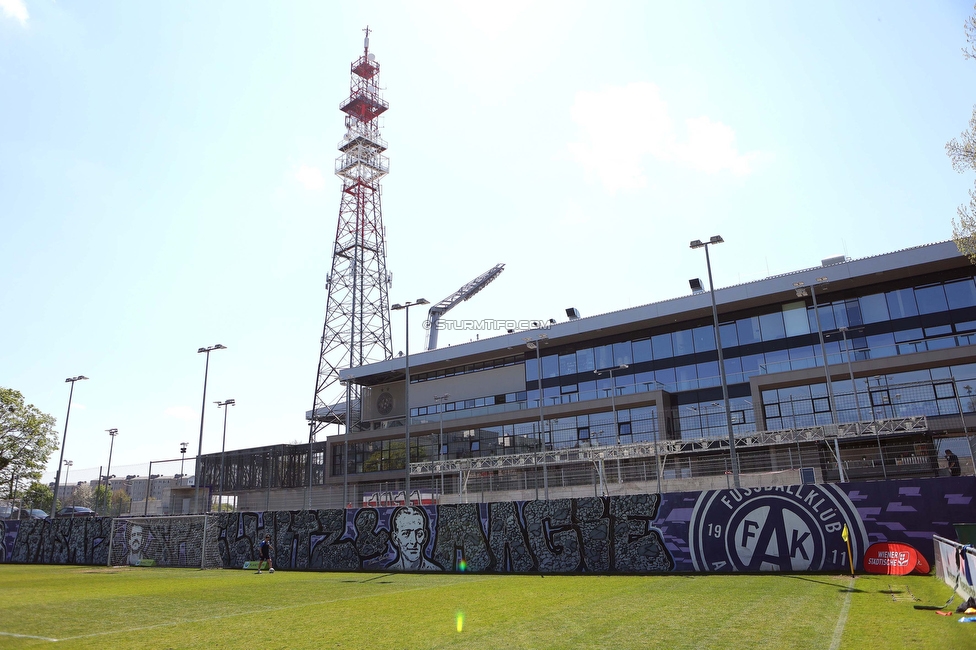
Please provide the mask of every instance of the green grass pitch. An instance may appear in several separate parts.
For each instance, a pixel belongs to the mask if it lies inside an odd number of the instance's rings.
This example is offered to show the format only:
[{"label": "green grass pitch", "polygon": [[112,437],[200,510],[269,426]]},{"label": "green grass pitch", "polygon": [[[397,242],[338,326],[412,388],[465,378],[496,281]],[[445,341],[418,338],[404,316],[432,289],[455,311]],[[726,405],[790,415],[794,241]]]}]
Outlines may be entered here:
[{"label": "green grass pitch", "polygon": [[870,576],[790,575],[549,576],[279,572],[256,575],[253,571],[0,565],[0,648],[62,647],[67,648],[372,648],[617,648],[913,648],[976,648],[976,623],[959,624],[959,615],[944,617],[912,605],[943,605],[952,591],[932,576]]}]

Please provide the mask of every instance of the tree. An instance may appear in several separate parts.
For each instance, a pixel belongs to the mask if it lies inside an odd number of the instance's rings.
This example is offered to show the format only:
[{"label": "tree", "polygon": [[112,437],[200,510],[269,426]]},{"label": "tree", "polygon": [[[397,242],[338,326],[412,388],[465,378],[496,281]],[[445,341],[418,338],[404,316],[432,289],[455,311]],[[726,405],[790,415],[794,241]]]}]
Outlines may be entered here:
[{"label": "tree", "polygon": [[95,509],[94,508],[95,500],[94,502],[95,492],[89,483],[83,483],[85,484],[78,485],[69,498],[70,505],[81,506]]},{"label": "tree", "polygon": [[42,412],[33,405],[25,403],[23,395],[18,391],[12,389],[0,387],[0,493],[6,492],[9,498],[14,498],[18,487],[22,483],[38,480],[52,453],[57,447],[57,438],[54,426],[56,421],[54,417]]},{"label": "tree", "polygon": [[50,514],[53,510],[52,506],[53,494],[52,488],[35,480],[24,492],[22,498],[23,503],[29,507],[36,508],[44,510]]},{"label": "tree", "polygon": [[[970,205],[960,205],[957,210],[958,221],[954,219],[952,223],[954,240],[960,252],[967,256],[972,263],[976,264],[976,189],[970,189]],[[976,106],[974,106],[973,115],[970,121],[968,130],[963,132],[958,139],[953,139],[946,143],[946,151],[952,163],[953,169],[961,173],[969,170],[976,171]],[[976,60],[976,5],[974,5],[974,14],[967,19],[964,28],[967,44],[962,50],[964,58],[968,60]]]},{"label": "tree", "polygon": [[110,511],[116,513],[114,514],[119,515],[123,512],[130,512],[131,497],[124,489],[116,489],[111,494]]}]

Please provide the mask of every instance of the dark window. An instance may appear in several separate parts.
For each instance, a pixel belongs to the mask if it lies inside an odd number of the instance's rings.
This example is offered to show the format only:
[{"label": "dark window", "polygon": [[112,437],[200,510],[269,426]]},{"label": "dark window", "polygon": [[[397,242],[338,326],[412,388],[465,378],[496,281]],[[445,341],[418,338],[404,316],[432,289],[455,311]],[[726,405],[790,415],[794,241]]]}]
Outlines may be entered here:
[{"label": "dark window", "polygon": [[671,358],[673,356],[671,335],[669,334],[654,335],[651,340],[654,359],[659,360]]},{"label": "dark window", "polygon": [[650,339],[642,339],[633,342],[634,363],[639,363],[653,360],[653,358]]},{"label": "dark window", "polygon": [[674,390],[676,378],[674,368],[664,368],[655,371],[655,376],[657,380],[663,384],[667,390]]},{"label": "dark window", "polygon": [[764,314],[759,317],[763,341],[769,341],[784,338],[786,335],[783,317],[781,312],[776,312],[771,314]]},{"label": "dark window", "polygon": [[733,323],[724,323],[720,324],[720,341],[723,349],[737,346],[738,344],[736,325],[733,321]]},{"label": "dark window", "polygon": [[743,375],[747,377],[762,373],[761,372],[761,367],[765,362],[765,358],[764,354],[760,353],[759,354],[747,355],[740,357]]},{"label": "dark window", "polygon": [[473,453],[474,452],[480,451],[480,441],[475,440],[470,442],[470,449]]},{"label": "dark window", "polygon": [[560,369],[559,374],[563,376],[573,375],[577,373],[576,353],[570,353],[570,354],[560,355],[559,360]]},{"label": "dark window", "polygon": [[740,319],[736,321],[736,327],[738,342],[741,345],[760,342],[762,340],[761,335],[760,325],[758,317],[751,317],[744,319]]},{"label": "dark window", "polygon": [[940,313],[948,310],[946,295],[943,287],[940,283],[939,285],[915,288],[915,298],[917,302],[918,312],[922,314]]},{"label": "dark window", "polygon": [[559,366],[558,357],[554,355],[542,356],[542,362],[543,378],[551,378],[558,377],[559,373]]},{"label": "dark window", "polygon": [[892,333],[885,333],[866,337],[867,342],[871,358],[877,358],[896,355],[896,350],[894,343],[894,337]]},{"label": "dark window", "polygon": [[774,350],[765,353],[765,374],[780,372],[784,372],[790,370],[789,353],[787,350]]},{"label": "dark window", "polygon": [[952,383],[941,383],[939,384],[935,384],[934,388],[935,388],[936,397],[941,398],[951,398],[955,395]]},{"label": "dark window", "polygon": [[699,378],[699,387],[703,388],[713,386],[717,386],[721,385],[719,369],[717,361],[711,361],[697,364],[697,375]]},{"label": "dark window", "polygon": [[958,282],[947,283],[944,288],[948,300],[948,304],[951,309],[955,309],[976,306],[976,286],[973,279],[969,278]]},{"label": "dark window", "polygon": [[925,338],[930,338],[942,336],[945,336],[952,333],[952,327],[949,325],[939,325],[941,326],[929,327],[924,329]]},{"label": "dark window", "polygon": [[918,315],[918,310],[915,301],[913,288],[893,291],[886,293],[886,297],[889,313],[892,319],[914,316]]},{"label": "dark window", "polygon": [[678,384],[678,390],[689,390],[697,388],[697,369],[695,365],[688,365],[675,368],[675,371]]},{"label": "dark window", "polygon": [[681,330],[672,333],[672,338],[674,349],[674,356],[680,356],[694,353],[694,341],[693,332],[689,330]]},{"label": "dark window", "polygon": [[694,328],[693,332],[694,342],[694,347],[696,352],[703,352],[715,350],[714,328],[711,324],[703,327]]},{"label": "dark window", "polygon": [[[836,329],[838,327],[834,321],[834,314],[832,304],[819,304],[817,312],[819,314],[822,331],[828,331]],[[813,331],[816,331],[816,326],[815,317],[814,315]]]},{"label": "dark window", "polygon": [[576,352],[577,372],[592,372],[595,368],[593,350],[589,348],[579,350]]},{"label": "dark window", "polygon": [[633,357],[630,340],[613,344],[614,364],[615,366],[633,364]]},{"label": "dark window", "polygon": [[864,323],[867,324],[887,321],[889,318],[887,302],[883,294],[875,294],[867,296],[863,296],[859,298],[859,304]]},{"label": "dark window", "polygon": [[919,340],[923,338],[923,333],[921,328],[912,328],[910,329],[897,331],[893,333],[895,342],[903,342]]}]

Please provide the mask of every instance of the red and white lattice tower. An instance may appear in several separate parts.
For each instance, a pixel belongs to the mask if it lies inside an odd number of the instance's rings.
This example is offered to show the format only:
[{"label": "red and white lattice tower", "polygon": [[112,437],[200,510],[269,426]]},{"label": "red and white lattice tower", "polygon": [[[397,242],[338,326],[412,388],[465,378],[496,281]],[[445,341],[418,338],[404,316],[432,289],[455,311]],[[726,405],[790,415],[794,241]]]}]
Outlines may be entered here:
[{"label": "red and white lattice tower", "polygon": [[[350,96],[339,107],[345,114],[346,132],[338,146],[341,155],[336,159],[335,172],[342,182],[341,196],[331,269],[327,282],[327,302],[313,406],[313,410],[307,415],[310,423],[310,443],[327,424],[346,424],[346,389],[339,384],[339,369],[392,358],[392,350],[388,290],[390,279],[386,266],[386,241],[382,218],[380,181],[388,173],[389,161],[383,153],[388,146],[380,136],[378,119],[388,108],[388,103],[381,98],[378,84],[380,67],[369,48],[369,30],[367,26],[363,54],[351,64]],[[359,423],[358,408],[350,408],[350,424],[354,431]],[[358,388],[352,385],[348,403],[359,405]]]}]

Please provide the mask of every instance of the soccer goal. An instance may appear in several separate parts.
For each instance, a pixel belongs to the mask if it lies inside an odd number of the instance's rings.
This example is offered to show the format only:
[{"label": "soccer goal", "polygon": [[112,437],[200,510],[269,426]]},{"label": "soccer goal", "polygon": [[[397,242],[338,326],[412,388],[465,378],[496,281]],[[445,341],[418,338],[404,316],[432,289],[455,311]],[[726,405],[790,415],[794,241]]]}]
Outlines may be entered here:
[{"label": "soccer goal", "polygon": [[114,518],[109,553],[109,564],[113,566],[129,565],[135,566],[189,567],[207,569],[223,567],[218,548],[218,534],[217,515],[212,514],[157,517]]}]

